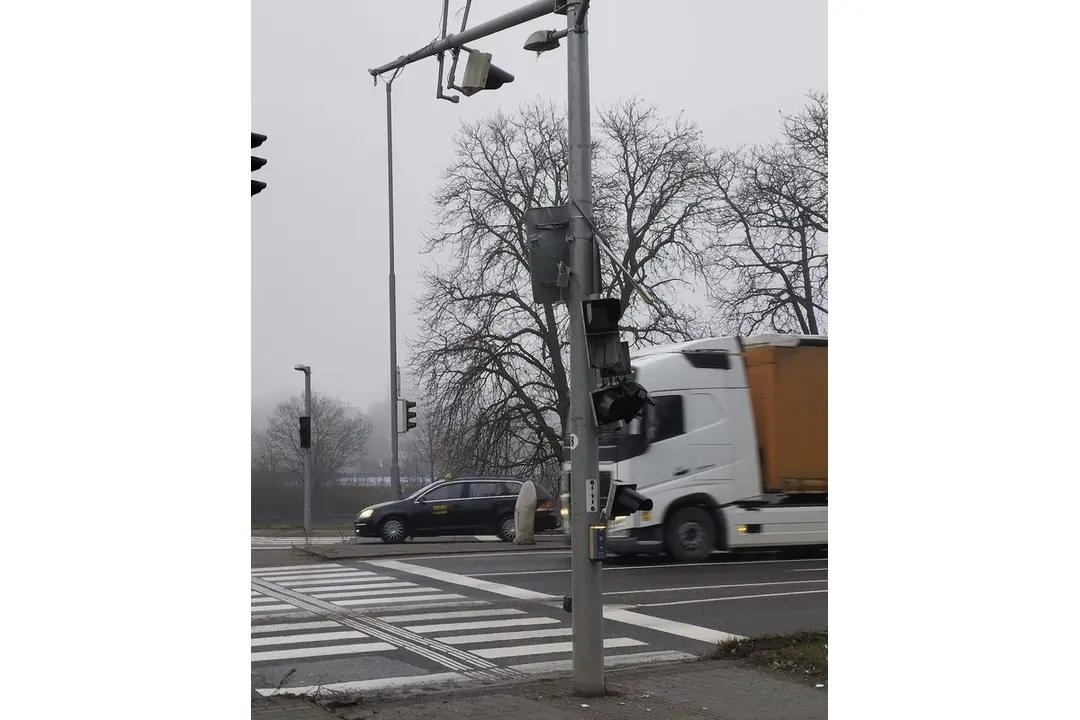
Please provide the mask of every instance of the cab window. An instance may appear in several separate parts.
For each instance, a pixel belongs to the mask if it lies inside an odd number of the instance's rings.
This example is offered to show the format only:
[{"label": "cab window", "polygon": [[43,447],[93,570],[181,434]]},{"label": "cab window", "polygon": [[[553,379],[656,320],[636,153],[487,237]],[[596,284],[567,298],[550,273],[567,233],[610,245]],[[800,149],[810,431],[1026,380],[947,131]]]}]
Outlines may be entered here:
[{"label": "cab window", "polygon": [[654,406],[648,408],[645,414],[645,430],[649,442],[653,444],[685,433],[684,410],[683,396],[679,395],[653,396]]},{"label": "cab window", "polygon": [[432,502],[459,499],[462,497],[463,483],[455,483],[438,487],[421,496],[420,500],[427,502]]}]

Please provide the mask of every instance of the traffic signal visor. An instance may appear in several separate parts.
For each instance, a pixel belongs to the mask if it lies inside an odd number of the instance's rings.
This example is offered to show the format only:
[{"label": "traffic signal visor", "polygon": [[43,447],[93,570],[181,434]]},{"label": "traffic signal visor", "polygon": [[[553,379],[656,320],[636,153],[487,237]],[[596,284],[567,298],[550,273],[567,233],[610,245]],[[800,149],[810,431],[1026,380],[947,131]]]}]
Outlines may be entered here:
[{"label": "traffic signal visor", "polygon": [[492,54],[474,51],[469,53],[464,78],[460,87],[461,92],[466,96],[470,96],[482,90],[495,90],[507,83],[515,81],[513,75],[491,63]]},{"label": "traffic signal visor", "polygon": [[628,423],[634,418],[638,416],[645,404],[653,404],[646,390],[636,382],[627,381],[618,384],[604,387],[592,392],[591,397],[596,423],[599,426],[613,425],[621,422]]},{"label": "traffic signal visor", "polygon": [[640,511],[648,511],[653,509],[653,501],[636,490],[637,484],[623,483],[613,480],[609,489],[605,513],[608,521],[620,517],[625,517]]}]

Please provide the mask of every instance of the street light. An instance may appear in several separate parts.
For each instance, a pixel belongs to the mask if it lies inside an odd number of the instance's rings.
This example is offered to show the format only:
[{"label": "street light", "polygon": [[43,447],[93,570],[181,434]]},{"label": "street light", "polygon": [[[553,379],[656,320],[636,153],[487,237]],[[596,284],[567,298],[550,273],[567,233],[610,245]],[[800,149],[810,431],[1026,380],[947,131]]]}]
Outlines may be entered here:
[{"label": "street light", "polygon": [[313,455],[311,436],[311,366],[298,364],[293,367],[305,375],[304,416],[299,418],[300,432],[300,445],[304,452],[303,505],[303,521],[305,533],[312,533],[311,510]]},{"label": "street light", "polygon": [[560,48],[560,40],[568,35],[568,30],[540,30],[531,34],[524,45],[524,50],[539,54]]}]

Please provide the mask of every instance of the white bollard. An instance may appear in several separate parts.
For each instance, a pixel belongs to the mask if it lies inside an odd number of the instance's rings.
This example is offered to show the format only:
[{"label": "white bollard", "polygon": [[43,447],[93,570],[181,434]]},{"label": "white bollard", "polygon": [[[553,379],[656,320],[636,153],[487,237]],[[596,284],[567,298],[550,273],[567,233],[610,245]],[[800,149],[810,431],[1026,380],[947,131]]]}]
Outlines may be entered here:
[{"label": "white bollard", "polygon": [[513,543],[519,545],[530,545],[535,544],[534,526],[537,503],[536,487],[532,481],[525,481],[522,486],[517,499],[515,509],[515,535]]}]

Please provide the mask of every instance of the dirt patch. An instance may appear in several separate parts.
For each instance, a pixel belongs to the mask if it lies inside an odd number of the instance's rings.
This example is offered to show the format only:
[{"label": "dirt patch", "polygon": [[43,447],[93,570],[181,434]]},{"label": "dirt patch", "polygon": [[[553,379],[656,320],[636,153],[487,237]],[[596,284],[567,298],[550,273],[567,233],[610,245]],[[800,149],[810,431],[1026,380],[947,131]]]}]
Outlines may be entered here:
[{"label": "dirt patch", "polygon": [[823,684],[827,682],[828,670],[827,632],[805,631],[794,633],[733,640],[719,643],[712,653],[712,658],[737,660],[756,667],[773,671],[793,679],[810,680]]}]

